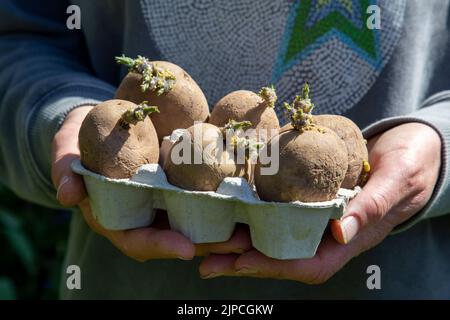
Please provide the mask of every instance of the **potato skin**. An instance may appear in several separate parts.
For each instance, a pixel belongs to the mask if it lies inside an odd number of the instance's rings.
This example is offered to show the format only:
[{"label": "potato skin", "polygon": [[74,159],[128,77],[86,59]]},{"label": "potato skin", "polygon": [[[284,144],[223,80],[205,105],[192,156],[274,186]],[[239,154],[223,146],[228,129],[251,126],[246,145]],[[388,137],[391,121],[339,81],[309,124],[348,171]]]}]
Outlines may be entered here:
[{"label": "potato skin", "polygon": [[135,109],[137,105],[128,101],[114,99],[106,101],[95,106],[84,119],[79,132],[79,143],[82,164],[88,169],[99,174],[107,177],[119,179],[130,178],[140,166],[150,163],[157,163],[159,156],[159,145],[156,131],[149,117],[135,125],[130,125],[128,129],[123,126],[120,121],[122,114],[129,109]]},{"label": "potato skin", "polygon": [[316,124],[333,130],[345,143],[348,155],[348,169],[342,184],[342,188],[352,189],[361,183],[362,174],[364,173],[363,162],[368,160],[368,152],[366,144],[359,127],[351,120],[345,117],[337,115],[316,115],[313,120]]},{"label": "potato skin", "polygon": [[293,130],[293,127],[291,123],[288,123],[286,124],[280,128],[279,133],[280,131],[280,135],[283,132],[291,130]]},{"label": "potato skin", "polygon": [[269,139],[271,138],[270,129],[274,129],[278,131],[280,127],[278,118],[273,108],[268,107],[264,99],[254,92],[246,90],[240,90],[229,93],[217,102],[212,111],[208,122],[222,128],[230,119],[240,122],[241,121],[250,121],[252,124],[252,128],[257,130],[262,129],[268,130]]},{"label": "potato skin", "polygon": [[270,148],[271,144],[278,143],[280,152],[279,159],[279,171],[274,175],[262,175],[260,169],[265,166],[258,162],[255,169],[255,183],[258,194],[263,201],[288,202],[294,201],[311,202],[325,201],[334,199],[343,181],[348,164],[346,148],[344,142],[331,129],[316,126],[324,130],[323,134],[316,129],[300,132],[293,129],[284,131],[270,141],[267,147]]},{"label": "potato skin", "polygon": [[[225,177],[230,177],[243,176],[245,173],[245,164],[240,165],[235,163],[234,154],[224,150],[221,160],[227,163],[218,163],[208,162],[203,160],[201,164],[193,164],[194,152],[198,153],[199,147],[205,148],[211,143],[217,146],[208,153],[214,156],[214,153],[221,142],[222,136],[220,129],[213,125],[206,123],[199,123],[187,129],[191,136],[190,144],[191,150],[191,164],[174,164],[170,156],[165,159],[164,170],[170,183],[186,190],[209,191],[216,191],[218,187]],[[201,127],[202,139],[201,144],[193,140],[195,127]],[[180,140],[173,145],[169,153],[171,156],[172,150],[182,141]]]},{"label": "potato skin", "polygon": [[151,105],[157,105],[161,113],[152,115],[152,120],[157,132],[160,143],[164,136],[170,135],[174,129],[178,129],[187,128],[193,125],[195,121],[205,122],[209,115],[209,109],[207,101],[201,89],[188,73],[178,66],[172,63],[164,61],[152,61],[158,66],[168,70],[174,74],[176,78],[173,88],[168,92],[158,96],[153,92],[149,91],[143,92],[140,86],[142,82],[142,75],[134,72],[129,72],[122,81],[115,94],[115,98],[131,101],[137,104],[147,100]]}]

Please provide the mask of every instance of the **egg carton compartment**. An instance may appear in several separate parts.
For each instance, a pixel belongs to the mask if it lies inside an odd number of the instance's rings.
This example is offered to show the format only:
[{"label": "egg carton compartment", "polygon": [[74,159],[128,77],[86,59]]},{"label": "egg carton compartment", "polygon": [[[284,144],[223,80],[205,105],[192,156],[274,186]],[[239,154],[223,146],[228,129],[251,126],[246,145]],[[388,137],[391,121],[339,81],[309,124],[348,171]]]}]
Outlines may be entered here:
[{"label": "egg carton compartment", "polygon": [[341,217],[349,200],[358,193],[359,187],[354,190],[340,189],[336,198],[330,201],[309,203],[296,202],[286,203],[267,202],[259,199],[254,189],[242,178],[225,178],[216,192],[188,191],[172,185],[167,181],[167,177],[159,164],[150,164],[142,166],[131,179],[110,179],[85,169],[79,160],[75,160],[72,164],[73,171],[83,176],[89,196],[94,217],[104,228],[112,230],[122,230],[150,226],[155,216],[154,209],[167,210],[169,222],[172,229],[181,233],[196,243],[210,243],[227,241],[231,236],[237,223],[244,223],[249,225],[253,246],[267,256],[278,259],[293,259],[313,257],[329,220]]}]

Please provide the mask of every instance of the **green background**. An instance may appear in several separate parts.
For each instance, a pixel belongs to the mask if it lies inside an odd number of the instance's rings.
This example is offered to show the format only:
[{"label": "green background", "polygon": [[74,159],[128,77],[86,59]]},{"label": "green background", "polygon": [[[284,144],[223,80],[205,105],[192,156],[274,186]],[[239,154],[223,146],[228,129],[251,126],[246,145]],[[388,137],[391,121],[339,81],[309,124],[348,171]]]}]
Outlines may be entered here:
[{"label": "green background", "polygon": [[0,299],[56,299],[58,295],[59,278],[61,273],[61,267],[67,242],[68,229],[71,212],[62,210],[51,210],[28,203],[18,198],[10,191],[0,184]]}]

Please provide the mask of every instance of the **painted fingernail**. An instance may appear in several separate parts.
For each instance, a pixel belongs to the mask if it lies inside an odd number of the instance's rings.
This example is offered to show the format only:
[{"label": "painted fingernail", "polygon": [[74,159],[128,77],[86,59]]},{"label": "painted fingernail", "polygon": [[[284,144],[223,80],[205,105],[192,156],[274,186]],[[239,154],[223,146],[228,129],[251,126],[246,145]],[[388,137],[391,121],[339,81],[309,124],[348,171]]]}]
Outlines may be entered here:
[{"label": "painted fingernail", "polygon": [[359,224],[358,219],[353,216],[347,216],[340,224],[345,244],[349,243],[355,236],[357,233],[359,228]]},{"label": "painted fingernail", "polygon": [[211,279],[223,276],[226,274],[223,273],[210,273],[210,274],[203,276],[201,276],[201,278],[206,280],[207,279]]},{"label": "painted fingernail", "polygon": [[63,176],[60,181],[57,191],[56,197],[58,200],[58,201],[62,200],[60,198],[60,194],[61,190],[63,187],[65,185],[70,182],[70,177],[66,176]]},{"label": "painted fingernail", "polygon": [[236,271],[237,274],[241,274],[245,275],[256,274],[257,272],[258,271],[251,268],[244,267]]}]

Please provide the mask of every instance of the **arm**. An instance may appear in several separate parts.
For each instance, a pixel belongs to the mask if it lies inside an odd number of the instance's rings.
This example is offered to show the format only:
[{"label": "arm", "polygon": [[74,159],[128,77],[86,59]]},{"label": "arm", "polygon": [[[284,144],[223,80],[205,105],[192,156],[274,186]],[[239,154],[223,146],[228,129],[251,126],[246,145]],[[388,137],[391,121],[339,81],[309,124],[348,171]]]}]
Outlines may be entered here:
[{"label": "arm", "polygon": [[[22,5],[20,1],[2,0],[0,4],[0,85],[0,179],[23,198],[49,207],[73,206],[78,205],[88,225],[96,232],[107,238],[123,253],[139,261],[160,258],[171,258],[192,259],[194,254],[203,255],[209,252],[232,252],[230,248],[236,248],[232,241],[217,245],[195,245],[181,234],[168,230],[168,222],[164,218],[154,222],[151,227],[122,231],[111,231],[103,229],[93,218],[82,179],[71,171],[70,164],[73,159],[79,157],[78,134],[81,123],[92,106],[113,96],[115,89],[110,85],[96,78],[91,70],[85,53],[80,31],[68,31],[65,24],[67,2],[59,0],[45,0],[33,3],[29,2]],[[240,252],[244,251],[250,247],[250,241],[244,231],[238,231],[233,239],[246,244]]]},{"label": "arm", "polygon": [[445,91],[436,94],[427,99],[422,105],[421,109],[409,115],[384,119],[373,124],[364,130],[365,137],[370,138],[382,132],[404,123],[413,122],[423,123],[434,129],[438,133],[441,140],[441,164],[439,178],[436,184],[431,198],[423,209],[412,217],[412,218],[397,226],[394,230],[398,232],[405,230],[421,220],[450,213],[450,91]]},{"label": "arm", "polygon": [[67,1],[46,1],[21,3],[22,1],[3,0],[0,5],[0,80],[0,180],[23,198],[49,207],[59,207],[55,197],[56,191],[50,178],[51,144],[53,137],[70,110],[82,105],[92,105],[109,98],[113,96],[114,88],[108,84],[94,77],[89,65],[82,41],[81,31],[67,29],[65,24]]}]

